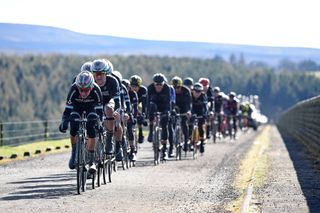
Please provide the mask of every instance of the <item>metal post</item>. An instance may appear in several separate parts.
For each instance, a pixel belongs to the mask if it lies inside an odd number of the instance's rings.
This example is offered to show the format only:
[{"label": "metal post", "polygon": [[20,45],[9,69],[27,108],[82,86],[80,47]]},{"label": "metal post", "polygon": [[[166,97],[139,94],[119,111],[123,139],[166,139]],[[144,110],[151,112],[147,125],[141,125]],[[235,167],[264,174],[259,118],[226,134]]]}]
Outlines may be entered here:
[{"label": "metal post", "polygon": [[48,123],[47,119],[44,123],[44,140],[46,141],[48,138]]}]

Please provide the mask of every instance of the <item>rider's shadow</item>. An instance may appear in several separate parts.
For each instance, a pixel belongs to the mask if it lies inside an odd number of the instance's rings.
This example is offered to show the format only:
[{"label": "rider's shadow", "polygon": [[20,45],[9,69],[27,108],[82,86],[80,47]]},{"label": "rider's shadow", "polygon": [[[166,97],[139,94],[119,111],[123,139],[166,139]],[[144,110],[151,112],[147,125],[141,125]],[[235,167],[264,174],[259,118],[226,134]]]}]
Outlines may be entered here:
[{"label": "rider's shadow", "polygon": [[58,198],[75,194],[76,192],[75,176],[75,172],[68,172],[70,173],[58,174],[54,174],[46,176],[39,177],[27,178],[21,181],[8,182],[7,184],[13,184],[18,186],[16,191],[10,193],[6,196],[0,198],[0,200],[11,200],[34,199],[51,199]]}]

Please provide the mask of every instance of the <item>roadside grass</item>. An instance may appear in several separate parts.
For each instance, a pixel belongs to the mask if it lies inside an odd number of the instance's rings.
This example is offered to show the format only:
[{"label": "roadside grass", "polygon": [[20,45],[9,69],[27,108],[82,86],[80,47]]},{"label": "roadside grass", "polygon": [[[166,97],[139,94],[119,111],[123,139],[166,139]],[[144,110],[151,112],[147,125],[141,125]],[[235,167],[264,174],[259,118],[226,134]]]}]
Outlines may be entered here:
[{"label": "roadside grass", "polygon": [[[268,169],[268,156],[267,151],[269,147],[270,141],[268,137],[270,133],[270,126],[266,126],[264,130],[255,140],[255,141],[243,160],[242,160],[237,177],[235,178],[234,185],[239,194],[238,199],[232,202],[227,206],[227,210],[234,212],[243,212],[242,209],[243,204],[249,184],[252,184],[254,190],[264,184]],[[249,207],[253,209],[253,206]]]},{"label": "roadside grass", "polygon": [[[30,156],[29,157],[32,157],[39,156],[39,154],[50,153],[61,152],[70,149],[70,140],[68,139],[64,139],[60,140],[52,140],[40,142],[35,142],[33,143],[16,146],[0,146],[0,156],[4,159],[0,160],[0,164],[3,163],[10,161],[15,160],[27,159],[28,157],[23,157],[25,153],[25,152],[29,152]],[[18,157],[10,159],[10,157],[15,154]],[[42,153],[35,154],[38,149]],[[50,151],[46,150],[50,148]]]}]

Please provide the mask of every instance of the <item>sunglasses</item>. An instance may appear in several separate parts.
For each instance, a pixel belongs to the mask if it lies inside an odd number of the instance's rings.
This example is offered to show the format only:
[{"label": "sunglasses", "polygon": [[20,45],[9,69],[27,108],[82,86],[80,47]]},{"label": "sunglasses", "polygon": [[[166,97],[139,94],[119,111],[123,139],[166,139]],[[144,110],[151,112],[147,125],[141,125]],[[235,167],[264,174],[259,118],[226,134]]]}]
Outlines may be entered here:
[{"label": "sunglasses", "polygon": [[87,93],[91,91],[91,88],[79,88],[79,92],[82,93]]},{"label": "sunglasses", "polygon": [[96,76],[105,75],[105,73],[103,72],[93,72],[93,75]]},{"label": "sunglasses", "polygon": [[165,84],[161,83],[155,83],[156,86],[163,86]]}]

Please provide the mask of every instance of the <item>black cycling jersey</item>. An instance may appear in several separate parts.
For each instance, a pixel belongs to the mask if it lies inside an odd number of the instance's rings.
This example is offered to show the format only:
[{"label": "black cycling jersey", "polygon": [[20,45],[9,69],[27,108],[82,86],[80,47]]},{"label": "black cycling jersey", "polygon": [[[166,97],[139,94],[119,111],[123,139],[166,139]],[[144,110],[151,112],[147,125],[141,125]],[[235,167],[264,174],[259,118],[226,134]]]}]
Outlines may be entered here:
[{"label": "black cycling jersey", "polygon": [[130,101],[132,108],[131,113],[132,111],[132,113],[135,118],[137,117],[138,109],[138,96],[136,92],[130,89],[129,90],[129,95]]},{"label": "black cycling jersey", "polygon": [[214,112],[219,113],[222,111],[223,101],[223,97],[220,95],[219,95],[215,97],[214,100]]},{"label": "black cycling jersey", "polygon": [[181,86],[181,92],[179,93],[178,94],[176,89],[176,98],[175,109],[176,107],[178,111],[176,111],[182,114],[187,112],[191,110],[192,99],[191,92],[186,86]]},{"label": "black cycling jersey", "polygon": [[79,91],[75,83],[73,83],[68,94],[65,109],[63,114],[63,118],[65,119],[69,118],[71,112],[73,111],[80,112],[85,111],[89,112],[90,111],[95,110],[102,120],[103,111],[102,100],[102,95],[101,91],[99,87],[96,83],[93,84],[94,86],[87,98],[83,99],[80,95]]},{"label": "black cycling jersey", "polygon": [[127,88],[126,87],[126,86],[121,83],[120,94],[121,104],[122,108],[124,108],[127,113],[130,113],[132,111],[131,106],[130,100]]},{"label": "black cycling jersey", "polygon": [[147,101],[147,93],[148,95],[147,88],[145,86],[141,85],[140,84],[139,89],[137,93],[138,97],[138,101],[139,105],[141,103],[142,105],[142,109],[141,113],[144,114],[146,113]]},{"label": "black cycling jersey", "polygon": [[214,95],[213,89],[209,86],[209,87],[206,93],[207,98],[208,102],[209,104],[210,102],[210,106],[209,111],[212,111],[213,109]]},{"label": "black cycling jersey", "polygon": [[103,105],[104,105],[108,104],[111,99],[113,99],[115,103],[115,110],[121,107],[120,98],[120,88],[118,82],[115,77],[114,77],[110,75],[106,75],[106,82],[104,86],[100,87],[102,92],[103,98]]},{"label": "black cycling jersey", "polygon": [[196,114],[198,116],[205,116],[207,112],[207,98],[205,94],[203,93],[196,99],[192,94],[192,114]]},{"label": "black cycling jersey", "polygon": [[150,103],[156,104],[158,112],[168,112],[170,109],[170,90],[169,85],[165,83],[162,88],[161,92],[156,92],[155,87],[153,82],[152,84],[148,86],[147,90],[148,90],[147,101],[147,105],[148,110],[150,107]]},{"label": "black cycling jersey", "polygon": [[226,112],[226,114],[231,115],[236,115],[238,111],[238,103],[237,101],[233,99],[232,101],[231,99],[227,101],[225,110]]}]

